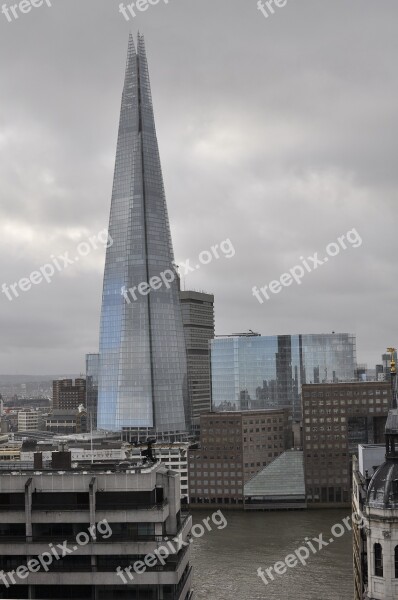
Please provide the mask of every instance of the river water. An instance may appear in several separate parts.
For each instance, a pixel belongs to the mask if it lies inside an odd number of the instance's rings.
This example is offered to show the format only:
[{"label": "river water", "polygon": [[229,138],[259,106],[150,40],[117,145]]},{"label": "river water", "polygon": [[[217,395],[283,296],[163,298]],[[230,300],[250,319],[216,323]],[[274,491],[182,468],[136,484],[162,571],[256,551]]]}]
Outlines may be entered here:
[{"label": "river water", "polygon": [[[260,512],[250,513],[222,511],[228,525],[220,530],[210,521],[213,530],[193,540],[192,547],[192,564],[194,568],[193,588],[195,592],[195,600],[305,600],[353,600],[352,535],[345,527],[346,533],[341,534],[342,528],[333,529],[338,537],[332,537],[331,530],[335,524],[341,523],[351,513],[347,510],[331,510],[284,512]],[[311,552],[306,567],[301,564],[293,568],[287,568],[286,574],[274,575],[275,579],[266,586],[256,573],[259,566],[264,571],[302,546],[305,538],[319,538],[320,533],[328,544],[319,550],[319,541],[312,542],[316,553]],[[193,523],[200,523],[214,511],[209,507],[209,511],[193,511]]]}]

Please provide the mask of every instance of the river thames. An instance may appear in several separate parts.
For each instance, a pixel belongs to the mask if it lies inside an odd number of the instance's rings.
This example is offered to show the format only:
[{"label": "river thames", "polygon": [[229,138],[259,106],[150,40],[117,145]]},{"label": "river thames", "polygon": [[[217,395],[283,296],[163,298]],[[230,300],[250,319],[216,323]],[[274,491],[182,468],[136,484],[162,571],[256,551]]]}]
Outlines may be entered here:
[{"label": "river thames", "polygon": [[[331,535],[331,528],[352,513],[348,510],[336,510],[281,512],[258,512],[250,513],[222,511],[228,525],[219,531],[212,522],[213,530],[194,540],[192,546],[192,564],[194,568],[194,584],[195,600],[290,600],[353,600],[352,533],[345,528],[346,532],[338,538]],[[317,554],[311,552],[306,567],[300,563],[295,568],[288,568],[284,575],[275,575],[275,580],[265,585],[256,573],[260,566],[264,571],[296,550],[305,543],[305,538],[319,538],[320,533],[329,544],[318,550],[319,542],[312,542]],[[215,511],[209,507],[209,511],[193,511],[194,523],[199,523]],[[338,527],[339,535],[343,528]]]}]

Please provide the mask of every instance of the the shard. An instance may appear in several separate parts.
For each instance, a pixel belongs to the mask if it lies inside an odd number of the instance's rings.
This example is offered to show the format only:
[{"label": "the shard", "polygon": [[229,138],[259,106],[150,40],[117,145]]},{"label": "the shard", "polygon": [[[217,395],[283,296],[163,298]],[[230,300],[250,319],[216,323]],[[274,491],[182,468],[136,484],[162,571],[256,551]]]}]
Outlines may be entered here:
[{"label": "the shard", "polygon": [[100,333],[100,348],[98,404],[98,428],[113,431],[126,431],[132,439],[155,435],[161,439],[178,440],[184,436],[189,427],[189,408],[187,386],[187,367],[178,278],[175,272],[173,252],[154,117],[144,38],[138,33],[137,49],[130,35],[121,110],[110,215],[109,234],[113,242],[107,249],[104,277]]}]

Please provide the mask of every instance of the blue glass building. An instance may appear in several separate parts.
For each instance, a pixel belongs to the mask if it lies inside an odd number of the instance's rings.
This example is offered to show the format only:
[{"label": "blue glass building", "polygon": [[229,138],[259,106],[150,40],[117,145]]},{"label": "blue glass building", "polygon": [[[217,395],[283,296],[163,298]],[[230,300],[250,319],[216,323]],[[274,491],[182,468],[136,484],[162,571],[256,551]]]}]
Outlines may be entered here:
[{"label": "blue glass building", "polygon": [[301,414],[301,385],[305,383],[342,382],[354,381],[356,368],[356,336],[344,333],[336,334],[267,336],[249,335],[220,337],[211,341],[212,403],[214,411],[231,410],[246,410],[288,407],[292,409],[294,418],[299,419]]},{"label": "blue glass building", "polygon": [[98,428],[114,431],[126,430],[136,437],[154,435],[164,439],[180,439],[189,427],[189,413],[186,354],[178,282],[174,267],[174,260],[154,117],[144,39],[138,34],[137,50],[130,35],[121,111],[109,227],[110,242],[106,255],[100,330],[98,412]]}]

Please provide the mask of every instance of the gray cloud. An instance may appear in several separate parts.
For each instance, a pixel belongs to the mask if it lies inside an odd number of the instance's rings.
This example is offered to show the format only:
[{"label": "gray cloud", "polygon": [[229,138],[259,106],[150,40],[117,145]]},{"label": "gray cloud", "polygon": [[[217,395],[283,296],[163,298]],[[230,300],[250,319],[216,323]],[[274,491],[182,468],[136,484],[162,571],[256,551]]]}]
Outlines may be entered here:
[{"label": "gray cloud", "polygon": [[[256,0],[174,0],[154,6],[127,23],[118,12],[119,0],[53,0],[53,8],[41,7],[11,23],[0,14],[0,62],[2,85],[0,128],[0,282],[12,283],[44,264],[52,254],[75,250],[77,242],[107,227],[120,102],[128,32],[140,28],[146,35],[158,131],[176,259],[195,259],[200,252],[229,237],[237,250],[234,259],[220,259],[184,279],[185,286],[215,292],[217,333],[254,329],[266,334],[342,331],[357,333],[359,360],[375,364],[386,345],[395,344],[394,310],[397,302],[396,277],[397,126],[396,23],[398,9],[395,1],[345,0],[292,0],[266,20],[256,8]],[[100,250],[12,302],[0,295],[0,373],[78,372],[83,369],[85,352],[97,350],[104,252]],[[323,251],[326,245],[355,226],[364,241],[360,249],[348,249],[303,280],[302,286],[291,286],[261,306],[252,296],[251,287],[265,285],[296,264],[300,257]]]}]

